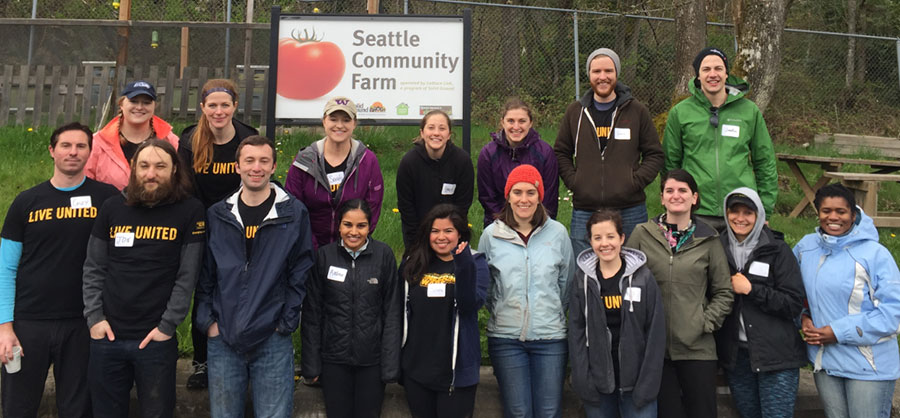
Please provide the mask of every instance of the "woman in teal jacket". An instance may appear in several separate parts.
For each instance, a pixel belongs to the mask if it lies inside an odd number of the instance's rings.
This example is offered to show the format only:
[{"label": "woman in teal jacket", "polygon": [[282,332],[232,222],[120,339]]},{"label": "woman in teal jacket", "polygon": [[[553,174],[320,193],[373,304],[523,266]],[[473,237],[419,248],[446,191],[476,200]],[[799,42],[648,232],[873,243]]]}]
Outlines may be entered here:
[{"label": "woman in teal jacket", "polygon": [[492,279],[486,306],[491,316],[487,324],[488,347],[495,375],[498,380],[505,417],[560,417],[562,390],[567,358],[566,323],[567,287],[575,268],[571,244],[565,226],[549,218],[541,202],[544,194],[544,182],[535,166],[524,164],[512,170],[507,179],[504,193],[507,201],[497,219],[484,230],[480,239],[479,250],[486,255]]}]

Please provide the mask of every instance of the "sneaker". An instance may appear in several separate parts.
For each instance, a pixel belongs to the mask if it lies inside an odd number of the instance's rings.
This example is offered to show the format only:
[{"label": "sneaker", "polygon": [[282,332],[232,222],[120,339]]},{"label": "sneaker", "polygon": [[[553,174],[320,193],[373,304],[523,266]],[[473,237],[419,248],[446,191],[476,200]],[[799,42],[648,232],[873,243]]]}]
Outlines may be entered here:
[{"label": "sneaker", "polygon": [[208,389],[208,379],[207,364],[203,363],[193,362],[193,373],[188,377],[186,385],[187,389],[197,390],[202,389]]}]

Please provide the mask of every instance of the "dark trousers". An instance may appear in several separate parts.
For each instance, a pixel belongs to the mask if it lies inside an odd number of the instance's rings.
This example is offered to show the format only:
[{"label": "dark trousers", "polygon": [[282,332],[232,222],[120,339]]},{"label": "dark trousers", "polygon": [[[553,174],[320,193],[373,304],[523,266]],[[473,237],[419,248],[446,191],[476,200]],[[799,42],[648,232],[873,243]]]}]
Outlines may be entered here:
[{"label": "dark trousers", "polygon": [[21,359],[22,367],[18,373],[8,374],[3,367],[2,376],[2,396],[3,414],[4,418],[23,417],[36,417],[40,405],[49,368],[53,364],[58,413],[60,417],[86,418],[91,416],[91,406],[85,366],[89,357],[89,331],[83,318],[62,320],[16,320],[13,324],[13,328],[25,354]]},{"label": "dark trousers", "polygon": [[658,418],[716,418],[717,411],[716,402],[716,382],[717,362],[713,360],[687,360],[673,361],[666,359],[664,363],[660,390],[658,398]]},{"label": "dark trousers", "polygon": [[751,368],[748,349],[739,348],[734,369],[726,372],[733,399],[742,418],[791,418],[794,414],[794,408],[799,381],[799,369],[795,368],[765,372],[754,372]]},{"label": "dark trousers", "polygon": [[198,303],[195,292],[191,316],[191,334],[194,352],[193,357],[193,361],[196,363],[207,363],[207,337],[206,330],[200,330],[196,328],[197,305]]},{"label": "dark trousers", "polygon": [[411,415],[414,418],[467,418],[473,415],[477,385],[465,387],[456,387],[451,394],[448,389],[438,391],[430,389],[410,379],[404,379],[404,386]]},{"label": "dark trousers", "polygon": [[381,379],[381,365],[359,367],[325,362],[322,366],[322,372],[320,378],[325,403],[326,413],[329,418],[378,418],[381,414],[385,385]]},{"label": "dark trousers", "polygon": [[139,349],[140,340],[90,340],[90,359],[88,369],[88,378],[95,418],[120,418],[129,416],[130,390],[135,383],[142,418],[173,418],[175,402],[175,381],[177,354],[177,338],[174,337],[166,341],[160,342],[151,341],[144,349]]}]

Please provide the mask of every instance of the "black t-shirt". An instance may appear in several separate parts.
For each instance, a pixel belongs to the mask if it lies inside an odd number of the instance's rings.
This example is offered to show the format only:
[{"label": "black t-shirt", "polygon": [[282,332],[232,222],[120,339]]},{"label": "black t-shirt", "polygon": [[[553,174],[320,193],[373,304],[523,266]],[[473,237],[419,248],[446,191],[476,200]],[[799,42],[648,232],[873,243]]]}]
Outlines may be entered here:
[{"label": "black t-shirt", "polygon": [[192,198],[151,208],[126,205],[124,197],[120,195],[107,200],[100,210],[91,235],[107,243],[107,269],[102,294],[103,312],[117,337],[123,339],[143,339],[160,321],[172,293],[181,261],[180,257],[183,246],[189,243],[206,241],[205,209],[198,199]]},{"label": "black t-shirt", "polygon": [[138,143],[133,143],[129,141],[125,140],[120,142],[121,147],[126,160],[130,163],[139,146],[142,144]]},{"label": "black t-shirt", "polygon": [[602,152],[607,145],[611,133],[610,131],[613,120],[613,115],[615,108],[616,100],[606,103],[601,103],[594,100],[593,105],[589,107],[590,114],[596,128],[596,132]]},{"label": "black t-shirt", "polygon": [[619,361],[618,350],[619,346],[621,322],[622,294],[619,288],[619,284],[626,267],[625,261],[623,258],[621,267],[613,277],[609,278],[603,278],[598,263],[597,274],[600,282],[601,298],[604,303],[603,307],[605,312],[608,328],[612,335],[611,347],[614,370],[618,386],[619,366]]},{"label": "black t-shirt", "polygon": [[[224,199],[237,190],[240,185],[240,176],[235,169],[235,157],[237,149],[241,141],[236,136],[228,142],[220,145],[213,143],[213,154],[211,163],[202,170],[194,172],[194,177],[196,184],[195,194],[207,208]],[[193,160],[186,163],[193,165]]]},{"label": "black t-shirt", "polygon": [[435,258],[419,285],[409,286],[409,316],[407,341],[402,353],[402,368],[404,376],[424,386],[434,390],[448,390],[452,379],[451,370],[451,357],[453,330],[452,326],[454,309],[455,287],[454,261],[445,262]]},{"label": "black t-shirt", "polygon": [[15,319],[28,319],[32,320],[80,318],[83,314],[82,287],[82,268],[85,260],[87,243],[99,208],[107,198],[119,194],[117,188],[85,177],[84,183],[72,191],[58,190],[48,180],[19,194],[9,208],[0,236],[5,239],[22,243],[22,252],[17,271],[14,315]]},{"label": "black t-shirt", "polygon": [[331,166],[325,159],[325,170],[328,181],[330,185],[330,190],[333,197],[338,191],[343,183],[345,176],[345,172],[349,158],[349,153],[341,163],[336,166]]},{"label": "black t-shirt", "polygon": [[249,261],[252,248],[253,241],[259,226],[265,218],[274,204],[275,196],[275,191],[271,190],[269,197],[258,206],[247,206],[239,196],[238,199],[238,209],[245,231],[246,254]]}]

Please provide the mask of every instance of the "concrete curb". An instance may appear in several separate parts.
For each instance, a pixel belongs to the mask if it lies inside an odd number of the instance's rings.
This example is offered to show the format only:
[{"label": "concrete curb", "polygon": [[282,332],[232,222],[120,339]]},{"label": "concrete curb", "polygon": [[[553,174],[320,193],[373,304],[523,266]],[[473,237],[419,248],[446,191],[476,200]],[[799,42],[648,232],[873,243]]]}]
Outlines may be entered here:
[{"label": "concrete curb", "polygon": [[[175,418],[209,417],[209,401],[207,391],[188,391],[185,387],[186,380],[191,371],[190,360],[182,359],[178,361],[177,386],[177,400]],[[502,417],[498,386],[490,367],[481,367],[481,381],[477,391],[475,415],[479,417]],[[824,415],[810,370],[801,370],[797,401],[794,416],[800,418],[823,417]],[[298,384],[295,391],[293,418],[326,418],[321,389]],[[406,418],[410,417],[406,403],[404,389],[396,384],[387,385],[382,412],[382,418]],[[55,402],[55,389],[52,374],[50,372],[38,417],[43,418],[51,418],[58,416]],[[564,393],[562,417],[567,418],[583,417],[580,401],[567,384]],[[739,417],[726,387],[719,387],[718,404],[718,416],[724,418],[735,418]],[[891,418],[900,418],[900,391],[895,390]],[[130,417],[139,418],[137,401],[133,391]],[[247,416],[253,416],[249,404]]]}]

